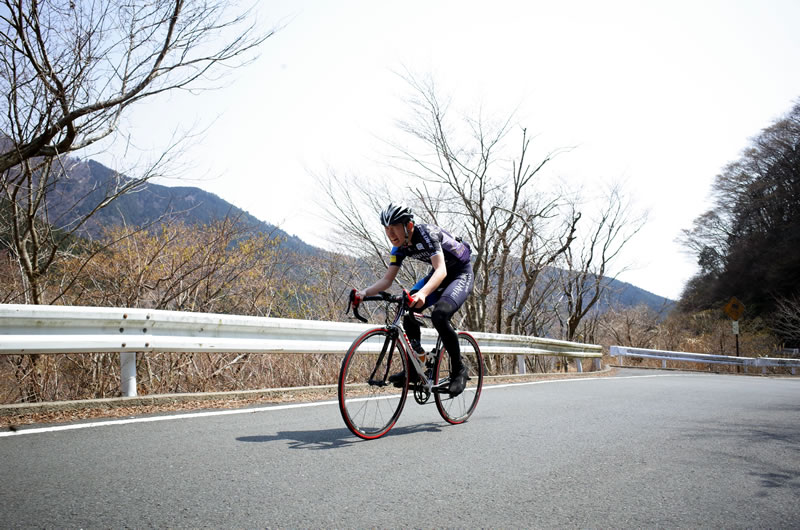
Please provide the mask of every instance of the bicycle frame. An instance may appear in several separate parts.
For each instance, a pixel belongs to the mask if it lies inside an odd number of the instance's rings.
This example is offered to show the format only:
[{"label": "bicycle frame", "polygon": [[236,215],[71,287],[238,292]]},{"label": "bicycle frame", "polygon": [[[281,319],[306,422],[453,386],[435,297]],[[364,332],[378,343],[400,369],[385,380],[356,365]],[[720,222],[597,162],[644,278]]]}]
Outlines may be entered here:
[{"label": "bicycle frame", "polygon": [[[443,391],[438,386],[434,386],[433,382],[425,373],[426,369],[425,362],[421,361],[412,347],[400,320],[409,312],[409,303],[411,299],[409,293],[404,290],[401,302],[389,296],[379,296],[367,297],[363,300],[382,300],[397,303],[397,309],[391,323],[387,323],[386,327],[391,331],[392,341],[392,348],[388,354],[392,355],[394,351],[393,342],[402,338],[406,358],[417,374],[424,391],[430,393]],[[437,343],[434,351],[436,356],[441,355],[442,349],[441,339],[437,337]],[[376,364],[376,370],[386,354],[385,348],[390,344],[385,344]],[[358,312],[358,304],[353,304],[354,316],[363,321],[367,322]],[[391,357],[387,365],[387,372],[379,381],[385,382],[391,362]],[[379,383],[374,378],[374,370],[370,377],[370,384]]]},{"label": "bicycle frame", "polygon": [[[394,319],[391,324],[386,325],[398,341],[402,337],[406,358],[417,373],[421,386],[428,392],[435,392],[433,382],[425,373],[425,362],[420,360],[413,348],[407,334],[400,321],[408,311],[404,304],[398,304]],[[436,344],[436,355],[441,355],[441,339],[437,339]]]}]

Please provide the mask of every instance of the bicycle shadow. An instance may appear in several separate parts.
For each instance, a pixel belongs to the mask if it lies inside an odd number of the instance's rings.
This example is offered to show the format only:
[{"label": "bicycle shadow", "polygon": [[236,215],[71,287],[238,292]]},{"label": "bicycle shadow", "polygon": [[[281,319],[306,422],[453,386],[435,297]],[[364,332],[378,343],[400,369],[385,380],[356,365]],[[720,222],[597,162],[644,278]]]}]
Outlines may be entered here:
[{"label": "bicycle shadow", "polygon": [[[345,428],[299,431],[279,431],[273,435],[237,436],[236,441],[251,443],[264,443],[286,441],[290,449],[321,450],[337,449],[369,441],[357,437]],[[426,423],[417,425],[395,427],[383,438],[428,432],[434,433],[442,431],[442,425],[434,423]]]}]

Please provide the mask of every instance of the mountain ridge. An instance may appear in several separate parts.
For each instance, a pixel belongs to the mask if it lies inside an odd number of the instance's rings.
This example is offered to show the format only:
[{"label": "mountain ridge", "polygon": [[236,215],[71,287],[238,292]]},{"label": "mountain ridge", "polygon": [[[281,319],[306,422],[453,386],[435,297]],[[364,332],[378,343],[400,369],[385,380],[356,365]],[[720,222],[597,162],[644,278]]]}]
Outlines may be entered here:
[{"label": "mountain ridge", "polygon": [[[261,220],[210,192],[191,186],[166,186],[146,181],[134,190],[119,197],[110,204],[94,213],[78,234],[95,239],[99,237],[105,227],[117,225],[144,226],[158,225],[165,218],[178,218],[189,224],[205,224],[228,217],[238,218],[242,222],[260,231],[281,237],[283,247],[302,254],[314,254],[323,250],[308,244],[295,235],[289,234],[277,226]],[[132,180],[93,160],[85,160],[72,165],[69,178],[60,180],[55,200],[47,200],[51,219],[59,219],[53,224],[62,227],[89,213],[110,187]]]}]

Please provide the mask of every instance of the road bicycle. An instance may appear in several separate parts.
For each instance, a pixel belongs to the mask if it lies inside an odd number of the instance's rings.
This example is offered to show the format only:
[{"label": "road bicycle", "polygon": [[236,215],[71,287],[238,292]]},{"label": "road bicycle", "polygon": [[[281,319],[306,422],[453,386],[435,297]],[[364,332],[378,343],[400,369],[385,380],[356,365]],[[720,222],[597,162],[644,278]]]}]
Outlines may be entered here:
[{"label": "road bicycle", "polygon": [[[386,325],[368,330],[354,340],[342,362],[338,385],[339,408],[346,425],[355,435],[364,439],[376,439],[389,432],[401,414],[410,389],[419,404],[429,403],[431,395],[442,418],[450,424],[464,423],[475,409],[480,397],[484,374],[482,355],[475,339],[467,332],[458,332],[462,361],[467,368],[469,377],[465,390],[456,396],[449,393],[450,371],[450,359],[439,337],[434,349],[420,355],[413,350],[401,323],[404,316],[409,312],[412,301],[408,292],[404,290],[402,295],[395,296],[385,292],[363,298],[360,302],[381,301],[386,302]],[[354,316],[364,322],[368,321],[358,312],[359,304],[352,291],[347,311],[352,307]],[[403,371],[406,375],[404,381],[395,383],[389,381],[390,375]],[[412,370],[417,374],[417,382],[410,382]],[[430,318],[415,312],[415,317]],[[396,307],[392,317],[392,305]]]}]

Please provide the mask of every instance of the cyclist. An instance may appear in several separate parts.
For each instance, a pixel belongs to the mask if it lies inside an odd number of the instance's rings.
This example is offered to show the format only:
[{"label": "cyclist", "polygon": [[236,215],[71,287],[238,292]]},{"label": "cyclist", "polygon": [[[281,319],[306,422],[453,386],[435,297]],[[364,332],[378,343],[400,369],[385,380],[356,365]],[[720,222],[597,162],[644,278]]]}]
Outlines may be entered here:
[{"label": "cyclist", "polygon": [[[435,225],[429,224],[415,224],[412,210],[407,205],[390,203],[381,213],[381,222],[392,245],[389,265],[384,277],[365,289],[356,292],[356,300],[387,290],[393,283],[405,258],[409,257],[430,264],[433,269],[411,289],[412,309],[419,311],[432,306],[431,319],[451,360],[451,375],[449,391],[454,396],[464,391],[468,377],[467,367],[462,363],[458,336],[450,321],[451,317],[463,304],[473,290],[473,273],[470,261],[471,251],[470,246]],[[404,318],[404,328],[412,346],[418,354],[425,352],[420,344],[420,325],[410,311]],[[401,372],[390,376],[389,381],[400,387],[405,379],[405,373]],[[411,381],[415,382],[418,378],[415,370],[411,370]]]}]

